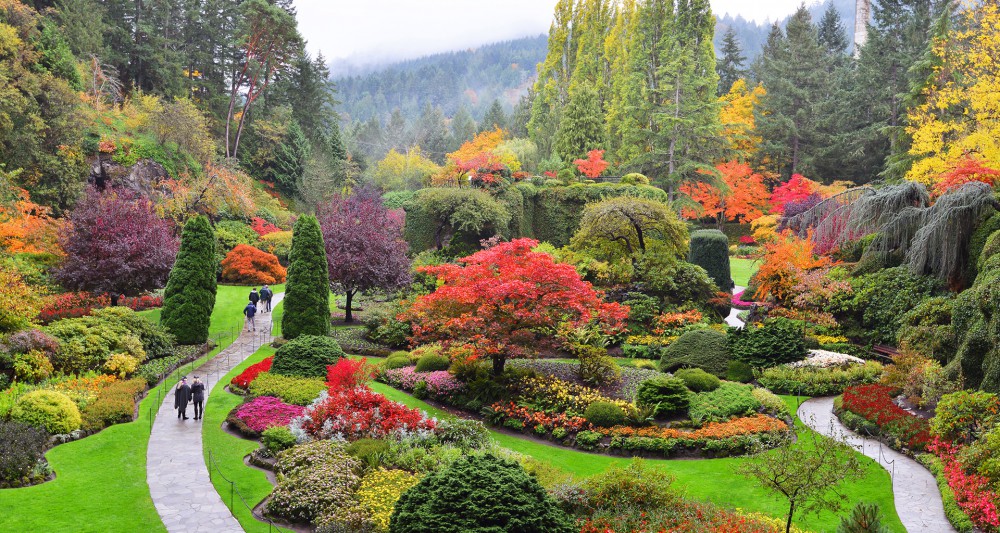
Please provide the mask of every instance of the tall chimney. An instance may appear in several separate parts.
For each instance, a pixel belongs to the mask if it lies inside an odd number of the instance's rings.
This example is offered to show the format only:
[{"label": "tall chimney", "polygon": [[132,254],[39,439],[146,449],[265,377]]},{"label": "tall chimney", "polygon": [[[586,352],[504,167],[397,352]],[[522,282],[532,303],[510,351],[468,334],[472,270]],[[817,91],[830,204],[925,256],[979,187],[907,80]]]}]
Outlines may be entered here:
[{"label": "tall chimney", "polygon": [[870,19],[871,7],[871,0],[856,0],[855,28],[854,37],[854,45],[855,43],[854,54],[858,58],[861,49],[867,41],[867,24]]}]

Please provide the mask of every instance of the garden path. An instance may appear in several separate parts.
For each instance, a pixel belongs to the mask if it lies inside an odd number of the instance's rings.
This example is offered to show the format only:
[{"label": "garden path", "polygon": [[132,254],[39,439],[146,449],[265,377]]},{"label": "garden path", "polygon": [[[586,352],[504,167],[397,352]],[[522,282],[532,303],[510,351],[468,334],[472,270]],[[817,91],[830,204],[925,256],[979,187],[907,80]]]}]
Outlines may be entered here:
[{"label": "garden path", "polygon": [[[215,533],[240,533],[244,531],[212,485],[203,452],[201,420],[193,420],[193,414],[185,421],[176,418],[172,389],[161,405],[151,431],[147,455],[147,481],[154,504],[167,530],[172,533],[210,532]],[[192,373],[201,376],[206,385],[206,402],[218,379],[255,352],[259,346],[271,341],[271,313],[257,314],[255,332],[243,329],[239,337],[228,347]],[[282,300],[284,293],[274,294],[272,307]],[[193,413],[193,406],[189,407],[189,413]]]},{"label": "garden path", "polygon": [[[729,315],[725,319],[726,324],[732,327],[738,328],[742,328],[744,326],[744,322],[738,318],[738,314],[739,314],[741,310],[735,308],[731,308]],[[745,287],[738,286],[734,286],[732,290],[733,294],[737,293],[741,291],[745,290]]]},{"label": "garden path", "polygon": [[943,533],[956,531],[946,518],[939,490],[934,476],[924,467],[912,459],[872,439],[865,438],[847,429],[833,413],[833,397],[811,398],[802,403],[798,410],[798,417],[812,429],[826,436],[843,436],[842,440],[876,461],[891,473],[896,512],[909,533]]}]

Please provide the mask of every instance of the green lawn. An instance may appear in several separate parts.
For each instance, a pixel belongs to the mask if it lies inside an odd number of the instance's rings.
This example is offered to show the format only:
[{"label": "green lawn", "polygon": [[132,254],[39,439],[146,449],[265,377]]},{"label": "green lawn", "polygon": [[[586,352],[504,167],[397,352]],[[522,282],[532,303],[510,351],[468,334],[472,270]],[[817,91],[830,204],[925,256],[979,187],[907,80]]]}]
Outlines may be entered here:
[{"label": "green lawn", "polygon": [[[150,411],[159,407],[154,392],[140,403],[138,419],[132,423],[116,425],[90,437],[56,447],[48,452],[47,457],[57,474],[56,480],[37,486],[0,491],[0,531],[35,531],[156,532],[165,530],[152,503],[146,479],[146,457],[149,431],[151,427]],[[232,342],[232,337],[223,333],[242,325],[240,312],[247,298],[248,288],[220,285],[210,332],[220,343],[208,358]],[[188,372],[205,361],[207,357],[177,371]],[[159,310],[142,312],[156,320]]]},{"label": "green lawn", "polygon": [[758,265],[757,260],[748,259],[730,258],[732,278],[737,286],[748,287],[750,277],[756,272]]}]

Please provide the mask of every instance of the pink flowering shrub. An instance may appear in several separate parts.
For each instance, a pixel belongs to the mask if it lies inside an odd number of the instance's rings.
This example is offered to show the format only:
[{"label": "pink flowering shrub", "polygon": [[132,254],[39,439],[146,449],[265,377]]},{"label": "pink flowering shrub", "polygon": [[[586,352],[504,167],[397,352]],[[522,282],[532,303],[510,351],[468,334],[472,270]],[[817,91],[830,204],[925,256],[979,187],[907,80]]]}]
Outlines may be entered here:
[{"label": "pink flowering shrub", "polygon": [[991,489],[989,479],[981,475],[966,472],[958,458],[963,446],[951,443],[935,438],[927,448],[941,459],[944,468],[944,472],[948,485],[954,493],[956,503],[968,516],[975,526],[986,531],[996,531],[1000,526],[1000,516],[998,512],[996,502],[999,496]]},{"label": "pink flowering shrub", "polygon": [[270,427],[287,426],[292,419],[303,415],[304,407],[287,404],[275,397],[269,396],[260,396],[242,405],[237,409],[236,417],[254,431],[261,432]]},{"label": "pink flowering shrub", "polygon": [[409,408],[400,403],[391,401],[366,387],[359,387],[328,396],[307,408],[302,419],[297,420],[296,424],[309,435],[317,439],[342,438],[349,441],[365,438],[382,438],[392,435],[420,430],[432,430],[436,427],[435,421],[427,418],[418,410]]},{"label": "pink flowering shrub", "polygon": [[739,309],[750,309],[752,305],[757,302],[741,300],[745,290],[737,292],[733,293],[731,300],[732,307]]},{"label": "pink flowering shrub", "polygon": [[383,378],[390,386],[412,392],[420,382],[426,382],[427,391],[431,397],[441,399],[449,397],[464,390],[465,385],[447,371],[416,372],[415,367],[410,366],[396,369],[388,370],[383,373]]}]

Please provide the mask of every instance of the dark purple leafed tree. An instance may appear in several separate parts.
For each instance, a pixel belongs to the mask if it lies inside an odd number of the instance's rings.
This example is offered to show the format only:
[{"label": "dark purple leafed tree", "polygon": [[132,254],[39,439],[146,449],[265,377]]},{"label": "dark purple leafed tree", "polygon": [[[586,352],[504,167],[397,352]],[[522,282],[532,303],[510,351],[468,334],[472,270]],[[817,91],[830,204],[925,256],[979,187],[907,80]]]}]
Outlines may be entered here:
[{"label": "dark purple leafed tree", "polygon": [[409,260],[406,256],[407,244],[403,238],[403,219],[401,214],[388,210],[382,203],[381,197],[377,190],[369,187],[356,189],[353,195],[346,197],[336,195],[328,203],[320,206],[318,216],[324,236],[331,286],[337,291],[346,295],[346,305],[345,322],[353,322],[352,301],[356,293],[374,291],[391,291],[407,285],[411,280]]},{"label": "dark purple leafed tree", "polygon": [[74,209],[70,215],[71,229],[60,237],[60,242],[67,255],[55,273],[57,280],[68,289],[110,293],[115,305],[119,294],[135,295],[143,291],[164,287],[177,252],[178,242],[173,233],[171,224],[155,215],[150,200],[131,191],[108,189],[102,192],[91,186],[86,196]]}]

